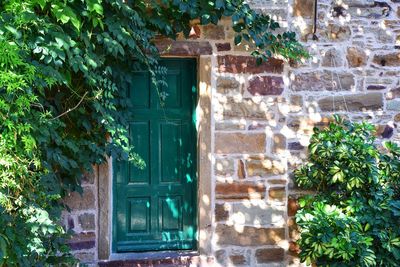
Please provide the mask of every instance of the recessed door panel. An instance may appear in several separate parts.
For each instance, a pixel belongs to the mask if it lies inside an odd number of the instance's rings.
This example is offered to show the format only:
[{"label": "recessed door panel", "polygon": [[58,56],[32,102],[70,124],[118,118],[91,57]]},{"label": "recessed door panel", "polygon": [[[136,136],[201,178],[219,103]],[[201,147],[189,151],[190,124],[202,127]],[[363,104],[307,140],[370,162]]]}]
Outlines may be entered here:
[{"label": "recessed door panel", "polygon": [[182,92],[181,90],[183,89],[181,85],[182,79],[182,74],[180,68],[173,67],[173,69],[169,69],[167,73],[167,77],[166,78],[168,86],[167,87],[163,87],[160,91],[161,95],[161,101],[162,105],[160,105],[160,109],[166,108],[169,109],[173,108],[174,109],[178,109],[182,107]]},{"label": "recessed door panel", "polygon": [[182,230],[182,205],[181,196],[172,196],[168,197],[161,197],[160,200],[160,206],[161,212],[160,221],[161,227],[163,231],[178,231]]},{"label": "recessed door panel", "polygon": [[146,109],[150,108],[150,92],[148,89],[150,86],[151,81],[150,80],[150,76],[148,72],[144,71],[136,71],[131,75],[131,79],[129,79],[129,85],[130,83],[128,94],[128,96],[134,108],[146,108]]},{"label": "recessed door panel", "polygon": [[128,206],[127,215],[128,222],[127,225],[129,226],[128,233],[148,233],[151,227],[150,216],[150,198],[131,198],[127,200],[129,204]]},{"label": "recessed door panel", "polygon": [[134,148],[136,153],[145,161],[147,166],[144,168],[139,168],[133,164],[129,164],[128,169],[129,167],[129,176],[128,183],[143,183],[150,184],[150,174],[151,164],[150,157],[151,153],[150,136],[150,121],[137,121],[130,123],[130,136],[131,142]]},{"label": "recessed door panel", "polygon": [[161,139],[160,148],[160,153],[161,157],[160,162],[161,182],[180,182],[179,179],[182,178],[182,148],[184,140],[182,134],[182,126],[180,121],[171,121],[167,122],[162,122],[160,125],[160,141]]}]

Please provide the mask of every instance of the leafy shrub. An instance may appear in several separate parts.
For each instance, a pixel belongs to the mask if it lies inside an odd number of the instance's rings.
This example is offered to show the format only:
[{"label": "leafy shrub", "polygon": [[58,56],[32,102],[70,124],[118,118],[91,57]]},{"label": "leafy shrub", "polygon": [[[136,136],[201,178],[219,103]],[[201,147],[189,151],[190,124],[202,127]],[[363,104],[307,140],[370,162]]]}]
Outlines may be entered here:
[{"label": "leafy shrub", "polygon": [[304,197],[299,200],[301,208],[296,216],[296,222],[300,228],[301,236],[298,242],[301,250],[300,255],[301,260],[310,263],[315,263],[319,266],[398,266],[400,261],[400,193],[399,189],[400,161],[400,149],[398,145],[387,141],[382,148],[378,146],[374,133],[374,126],[368,123],[352,123],[335,115],[335,121],[330,123],[329,127],[322,130],[315,128],[309,147],[309,162],[294,172],[296,180],[301,188],[314,190],[315,194]]}]

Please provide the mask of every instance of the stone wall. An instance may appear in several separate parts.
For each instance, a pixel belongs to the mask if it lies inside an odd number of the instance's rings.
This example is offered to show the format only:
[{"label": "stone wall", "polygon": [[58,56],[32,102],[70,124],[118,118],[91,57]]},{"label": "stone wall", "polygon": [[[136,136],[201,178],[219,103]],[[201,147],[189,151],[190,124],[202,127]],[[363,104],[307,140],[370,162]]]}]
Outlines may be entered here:
[{"label": "stone wall", "polygon": [[96,261],[97,257],[97,218],[98,214],[97,209],[97,191],[98,169],[96,166],[93,173],[91,174],[84,175],[82,179],[83,193],[81,194],[75,192],[66,197],[65,202],[71,210],[70,212],[65,211],[63,215],[63,219],[66,230],[71,231],[74,235],[72,239],[68,242],[75,257],[84,263],[91,263]]},{"label": "stone wall", "polygon": [[[400,19],[400,1],[336,1],[318,0],[316,37],[313,33],[314,0],[276,1],[248,1],[261,12],[272,14],[284,27],[297,32],[300,38],[312,55],[309,60],[296,64],[284,63],[276,59],[257,67],[244,51],[251,50],[251,45],[245,43],[236,48],[232,43],[230,27],[225,27],[225,35],[219,34],[220,39],[212,41],[215,58],[215,90],[213,95],[215,143],[214,149],[215,209],[215,229],[214,236],[216,261],[222,266],[233,266],[237,265],[258,266],[271,265],[295,266],[300,265],[295,255],[298,249],[294,242],[298,235],[293,217],[298,207],[296,198],[303,193],[292,182],[292,171],[306,158],[308,141],[313,127],[326,125],[332,113],[339,113],[353,120],[367,119],[377,125],[378,135],[382,138],[398,139],[396,124],[400,117],[399,83],[400,67]],[[203,30],[203,37],[212,35],[209,27]]]},{"label": "stone wall", "polygon": [[[295,30],[312,56],[309,60],[295,64],[275,59],[258,66],[249,54],[251,44],[233,45],[234,34],[227,19],[217,26],[211,25],[203,27],[194,26],[190,40],[170,44],[163,43],[166,54],[178,56],[198,56],[211,61],[212,68],[211,79],[211,117],[210,126],[212,137],[210,143],[213,166],[210,178],[212,183],[211,204],[213,216],[211,230],[212,255],[217,266],[299,266],[296,256],[297,248],[294,242],[298,235],[293,218],[297,208],[296,198],[303,193],[292,182],[292,171],[306,158],[308,141],[314,126],[320,127],[327,124],[331,113],[339,113],[353,120],[365,119],[377,125],[377,134],[382,138],[400,139],[395,125],[400,119],[400,87],[399,83],[400,59],[400,1],[394,0],[379,1],[363,0],[318,0],[316,36],[313,36],[313,0],[253,0],[249,3],[261,12],[270,14],[281,23],[284,29]],[[90,262],[96,261],[96,217],[96,181],[85,184],[84,200],[80,201],[71,197],[73,212],[65,217],[67,226],[79,233],[77,241],[73,243],[80,258]]]}]

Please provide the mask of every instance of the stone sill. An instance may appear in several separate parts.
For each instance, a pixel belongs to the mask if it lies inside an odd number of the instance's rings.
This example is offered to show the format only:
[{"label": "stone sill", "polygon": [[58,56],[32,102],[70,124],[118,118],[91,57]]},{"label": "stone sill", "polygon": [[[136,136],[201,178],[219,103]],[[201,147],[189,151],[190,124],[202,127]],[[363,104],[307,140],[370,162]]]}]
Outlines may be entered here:
[{"label": "stone sill", "polygon": [[175,251],[169,251],[159,252],[154,252],[132,253],[114,253],[110,255],[110,260],[102,261],[98,263],[100,267],[128,267],[157,266],[176,266],[182,267],[191,266],[191,262],[199,262],[199,253],[196,251],[187,251],[183,252]]}]

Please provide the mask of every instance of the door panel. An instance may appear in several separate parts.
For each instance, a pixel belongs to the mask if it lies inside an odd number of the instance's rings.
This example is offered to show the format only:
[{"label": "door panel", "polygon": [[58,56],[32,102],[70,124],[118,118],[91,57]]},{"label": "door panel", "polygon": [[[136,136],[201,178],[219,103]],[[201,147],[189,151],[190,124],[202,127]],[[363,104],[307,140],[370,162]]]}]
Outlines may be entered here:
[{"label": "door panel", "polygon": [[[129,126],[130,140],[136,151],[146,162],[146,169],[140,169],[127,162],[114,162],[114,201],[113,252],[120,252],[183,249],[195,249],[197,241],[196,222],[196,194],[197,190],[196,167],[196,137],[194,117],[194,113],[196,98],[196,61],[192,59],[168,59],[161,62],[168,68],[167,79],[168,87],[158,91],[153,86],[150,81],[150,75],[146,72],[134,72],[130,78],[131,87],[127,95],[133,106],[133,111]],[[162,95],[166,96],[165,100],[159,97]]]},{"label": "door panel", "polygon": [[128,206],[127,217],[129,221],[128,228],[129,226],[128,234],[136,233],[141,233],[143,232],[148,233],[151,227],[150,218],[150,211],[148,208],[150,204],[150,198],[132,198],[128,199]]},{"label": "door panel", "polygon": [[161,213],[159,218],[160,218],[161,229],[164,231],[182,231],[182,205],[181,196],[176,196],[174,197],[164,197],[160,198]]},{"label": "door panel", "polygon": [[182,136],[182,127],[180,121],[174,121],[170,122],[164,122],[160,124],[160,152],[161,160],[160,158],[161,183],[175,182],[179,183],[182,175],[181,167],[182,163],[181,155],[182,157],[182,145],[184,136]]},{"label": "door panel", "polygon": [[148,72],[141,71],[137,71],[132,74],[132,79],[131,81],[129,90],[127,95],[131,102],[134,108],[143,108],[147,109],[150,108],[150,94],[151,92],[147,89],[151,87],[150,86],[151,81],[150,80],[150,76]]},{"label": "door panel", "polygon": [[130,123],[129,130],[130,137],[132,141],[135,146],[135,150],[146,163],[147,163],[148,167],[143,169],[138,168],[132,164],[128,165],[129,171],[128,176],[129,178],[128,183],[141,183],[150,184],[150,170],[151,166],[150,157],[150,153],[149,149],[150,145],[150,121],[138,121]]},{"label": "door panel", "polygon": [[182,106],[182,100],[181,98],[182,94],[178,91],[181,89],[181,85],[182,75],[181,71],[173,70],[169,70],[167,73],[167,81],[168,85],[172,85],[165,88],[164,87],[164,92],[165,92],[167,96],[162,107],[159,107],[159,109],[163,107],[170,108],[181,108]]}]

